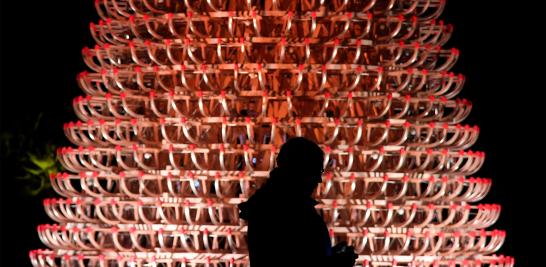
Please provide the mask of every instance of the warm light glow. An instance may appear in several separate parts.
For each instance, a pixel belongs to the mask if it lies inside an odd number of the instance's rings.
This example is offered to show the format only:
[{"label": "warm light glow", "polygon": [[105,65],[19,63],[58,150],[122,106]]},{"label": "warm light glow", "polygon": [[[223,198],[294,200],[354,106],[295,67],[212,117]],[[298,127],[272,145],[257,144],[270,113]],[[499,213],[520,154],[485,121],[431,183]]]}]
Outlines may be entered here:
[{"label": "warm light glow", "polygon": [[483,164],[486,153],[469,150],[478,138],[479,127],[461,125],[473,106],[469,100],[455,98],[464,85],[465,76],[450,71],[460,55],[457,49],[444,46],[452,32],[452,26],[439,20],[446,1],[405,0],[321,1],[271,0],[261,1],[204,1],[96,0],[96,9],[102,20],[89,25],[96,47],[82,49],[82,56],[89,69],[78,76],[78,84],[85,94],[75,98],[72,104],[79,121],[67,123],[63,130],[74,146],[58,149],[58,159],[68,171],[51,176],[52,186],[61,197],[44,200],[45,211],[56,223],[38,226],[39,237],[49,249],[29,252],[33,266],[247,266],[246,227],[239,219],[237,205],[248,198],[267,179],[280,146],[289,136],[304,136],[319,143],[325,153],[325,174],[315,195],[334,242],[347,241],[359,255],[357,266],[513,266],[513,258],[495,255],[504,242],[505,231],[487,230],[498,218],[502,207],[496,204],[478,204],[492,187],[490,178],[473,177]]}]

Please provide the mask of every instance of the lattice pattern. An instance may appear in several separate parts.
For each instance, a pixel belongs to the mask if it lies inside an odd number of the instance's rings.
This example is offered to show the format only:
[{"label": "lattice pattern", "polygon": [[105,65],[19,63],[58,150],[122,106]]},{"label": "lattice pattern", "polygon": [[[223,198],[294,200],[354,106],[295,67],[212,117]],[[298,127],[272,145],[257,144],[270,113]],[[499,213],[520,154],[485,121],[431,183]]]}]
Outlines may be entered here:
[{"label": "lattice pattern", "polygon": [[470,177],[482,167],[485,153],[468,150],[478,138],[479,127],[459,124],[469,115],[472,104],[465,99],[454,99],[463,87],[465,77],[449,72],[459,56],[459,50],[442,48],[451,35],[452,27],[438,19],[445,5],[444,0],[366,0],[362,1],[270,0],[201,0],[197,1],[147,0],[97,0],[95,4],[101,21],[89,25],[96,47],[82,49],[83,60],[92,71],[78,74],[78,84],[86,95],[74,98],[73,107],[80,121],[64,124],[65,134],[75,146],[58,149],[58,158],[68,172],[51,175],[52,186],[64,199],[44,199],[45,212],[58,224],[38,226],[40,239],[52,250],[34,250],[29,255],[34,266],[248,266],[245,225],[238,217],[237,204],[247,199],[268,177],[280,145],[290,136],[303,136],[318,142],[325,152],[325,177],[315,196],[322,201],[317,207],[330,229],[331,242],[347,241],[359,255],[358,266],[514,266],[513,258],[494,255],[504,241],[505,231],[487,230],[499,217],[500,205],[476,204],[490,189],[491,179]]}]

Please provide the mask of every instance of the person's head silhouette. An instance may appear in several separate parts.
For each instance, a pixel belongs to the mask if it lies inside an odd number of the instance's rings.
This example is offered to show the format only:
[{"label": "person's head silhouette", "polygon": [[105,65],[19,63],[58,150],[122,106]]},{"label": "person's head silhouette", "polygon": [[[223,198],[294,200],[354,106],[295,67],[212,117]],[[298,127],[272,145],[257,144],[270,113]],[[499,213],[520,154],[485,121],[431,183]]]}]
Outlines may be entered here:
[{"label": "person's head silhouette", "polygon": [[277,164],[277,168],[283,172],[286,180],[287,185],[292,191],[304,194],[305,195],[311,195],[313,191],[322,180],[324,154],[321,148],[314,142],[302,137],[295,137],[290,139],[284,144],[282,146],[276,160]]}]

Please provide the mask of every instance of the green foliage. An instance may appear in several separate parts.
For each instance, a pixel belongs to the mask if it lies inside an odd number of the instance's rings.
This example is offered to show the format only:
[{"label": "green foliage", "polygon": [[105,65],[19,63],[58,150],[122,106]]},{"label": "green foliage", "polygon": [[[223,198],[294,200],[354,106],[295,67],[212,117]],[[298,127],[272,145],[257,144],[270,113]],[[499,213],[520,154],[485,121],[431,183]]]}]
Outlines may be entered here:
[{"label": "green foliage", "polygon": [[50,174],[59,172],[61,168],[55,157],[55,147],[50,144],[45,144],[45,153],[42,155],[31,153],[27,153],[29,163],[22,166],[24,173],[22,176],[16,177],[21,180],[24,180],[28,183],[26,187],[26,192],[31,195],[34,196],[45,190],[49,190],[51,187],[49,176]]},{"label": "green foliage", "polygon": [[52,135],[50,128],[42,129],[41,124],[43,113],[40,113],[34,121],[29,127],[23,126],[14,128],[0,133],[0,152],[1,158],[4,162],[5,173],[10,175],[2,179],[17,179],[23,183],[24,193],[31,196],[35,196],[41,193],[50,194],[52,190],[49,177],[50,173],[56,173],[62,171],[62,166],[56,159],[56,147],[48,136]]}]

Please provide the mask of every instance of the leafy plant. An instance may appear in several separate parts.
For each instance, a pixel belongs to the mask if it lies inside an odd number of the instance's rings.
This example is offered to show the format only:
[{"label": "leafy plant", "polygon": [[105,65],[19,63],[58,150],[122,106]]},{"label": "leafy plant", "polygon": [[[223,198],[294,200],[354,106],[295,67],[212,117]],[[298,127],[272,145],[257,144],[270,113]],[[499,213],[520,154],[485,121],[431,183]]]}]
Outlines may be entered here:
[{"label": "leafy plant", "polygon": [[62,171],[62,166],[56,159],[56,148],[50,136],[50,129],[41,129],[43,113],[39,113],[31,127],[25,127],[26,124],[21,124],[24,126],[14,128],[10,131],[3,131],[0,135],[0,146],[1,158],[4,162],[7,169],[6,174],[23,182],[24,193],[33,196],[43,193],[47,194],[51,193],[50,174]]},{"label": "leafy plant", "polygon": [[28,159],[31,164],[26,164],[23,168],[25,172],[23,176],[16,177],[21,180],[25,180],[28,184],[26,187],[26,192],[29,194],[34,196],[45,190],[51,189],[51,186],[49,178],[50,174],[59,172],[61,168],[60,164],[56,161],[55,154],[55,147],[51,144],[45,144],[45,153],[42,155],[31,153],[27,153]]}]

